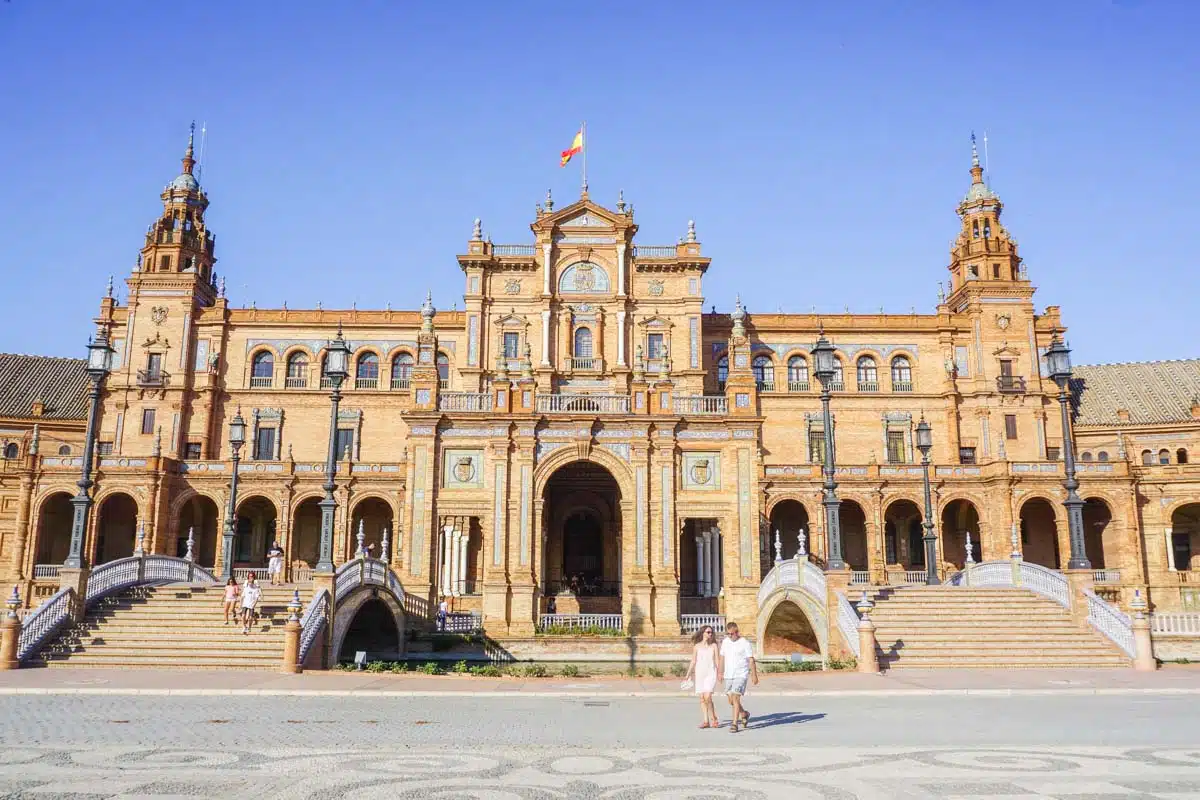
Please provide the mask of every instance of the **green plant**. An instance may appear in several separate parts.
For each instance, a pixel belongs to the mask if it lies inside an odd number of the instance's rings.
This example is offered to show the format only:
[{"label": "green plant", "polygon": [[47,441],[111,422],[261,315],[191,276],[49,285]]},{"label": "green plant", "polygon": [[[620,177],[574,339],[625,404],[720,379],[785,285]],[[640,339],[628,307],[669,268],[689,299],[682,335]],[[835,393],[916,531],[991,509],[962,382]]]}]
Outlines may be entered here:
[{"label": "green plant", "polygon": [[625,635],[624,631],[604,628],[598,626],[574,627],[563,625],[549,625],[538,628],[537,635],[550,636],[585,636],[594,637],[605,636],[620,637]]},{"label": "green plant", "polygon": [[856,668],[857,664],[856,659],[849,657],[843,660],[843,659],[836,657],[831,657],[828,662],[828,668],[832,670],[844,670]]},{"label": "green plant", "polygon": [[470,674],[482,677],[501,677],[502,673],[500,669],[494,665],[489,664],[485,665],[480,665],[469,667]]},{"label": "green plant", "polygon": [[647,671],[650,676],[656,678],[660,678],[664,677],[665,672],[664,674],[663,670],[657,667],[649,667]]},{"label": "green plant", "polygon": [[769,674],[780,673],[789,671],[786,664],[771,663],[767,663],[762,666],[762,672]]},{"label": "green plant", "polygon": [[534,678],[541,678],[546,677],[550,674],[547,668],[544,664],[536,663],[531,663],[520,669],[520,674],[525,677]]},{"label": "green plant", "polygon": [[395,662],[391,664],[391,672],[398,674],[407,673],[409,668],[407,662]]},{"label": "green plant", "polygon": [[564,677],[579,677],[581,673],[577,665],[571,664],[564,664],[561,669],[561,675]]},{"label": "green plant", "polygon": [[420,672],[427,675],[435,675],[439,673],[439,665],[434,662],[426,662],[417,670]]},{"label": "green plant", "polygon": [[687,667],[681,663],[673,663],[670,668],[672,676],[680,678],[684,677],[687,673]]},{"label": "green plant", "polygon": [[622,673],[629,677],[641,677],[641,672],[634,666],[630,666]]},{"label": "green plant", "polygon": [[374,673],[379,673],[383,672],[388,668],[384,661],[372,661],[367,664],[366,671]]},{"label": "green plant", "polygon": [[460,660],[454,664],[452,668],[452,672],[459,674],[468,674],[468,666],[466,660]]}]

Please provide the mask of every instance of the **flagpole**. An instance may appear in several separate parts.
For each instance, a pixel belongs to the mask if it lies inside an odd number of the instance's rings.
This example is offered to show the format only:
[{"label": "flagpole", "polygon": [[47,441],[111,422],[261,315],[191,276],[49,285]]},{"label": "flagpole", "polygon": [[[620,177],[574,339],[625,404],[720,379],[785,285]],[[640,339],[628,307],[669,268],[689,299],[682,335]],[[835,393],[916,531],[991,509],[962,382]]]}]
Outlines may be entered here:
[{"label": "flagpole", "polygon": [[581,125],[581,134],[582,164],[582,194],[586,195],[588,190],[587,173],[587,152],[588,150],[586,138],[586,120]]}]

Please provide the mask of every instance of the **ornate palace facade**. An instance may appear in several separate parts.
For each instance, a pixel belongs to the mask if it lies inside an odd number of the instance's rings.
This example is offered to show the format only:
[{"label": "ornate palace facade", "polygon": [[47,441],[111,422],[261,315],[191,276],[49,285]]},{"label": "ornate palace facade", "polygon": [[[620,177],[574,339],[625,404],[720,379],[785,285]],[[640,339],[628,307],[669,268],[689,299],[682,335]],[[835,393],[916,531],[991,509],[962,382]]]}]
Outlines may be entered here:
[{"label": "ornate palace facade", "polygon": [[[841,536],[852,582],[903,583],[924,572],[922,471],[913,432],[923,416],[933,428],[933,500],[939,570],[1022,552],[1025,560],[1061,570],[1069,555],[1058,391],[1041,356],[1065,327],[1058,306],[1036,310],[1033,285],[976,159],[950,254],[948,291],[931,314],[778,314],[705,312],[705,278],[710,265],[693,224],[675,245],[642,245],[632,205],[601,206],[587,195],[559,208],[547,194],[524,244],[493,244],[478,222],[461,256],[464,310],[367,310],[234,308],[215,272],[215,241],[189,146],[181,174],[162,191],[163,213],[149,228],[123,305],[108,292],[95,320],[117,353],[99,407],[95,506],[83,542],[84,561],[97,564],[130,555],[136,548],[182,556],[189,546],[203,566],[261,569],[272,540],[281,543],[292,580],[309,580],[319,554],[327,451],[333,438],[337,455],[333,560],[340,564],[358,551],[357,535],[389,560],[409,593],[479,611],[492,636],[526,636],[553,596],[557,613],[617,613],[634,635],[679,635],[681,614],[718,613],[749,622],[759,617],[758,587],[774,561],[805,548],[822,564],[829,544],[821,507],[824,428],[810,350],[822,331],[838,358],[832,397]],[[1107,595],[1126,602],[1136,587],[1165,609],[1189,604],[1193,563],[1200,568],[1200,475],[1187,456],[1200,450],[1200,361],[1078,368],[1073,398],[1087,554]],[[0,572],[33,602],[50,591],[70,545],[71,505],[81,461],[86,382],[80,361],[13,358],[4,397]],[[247,425],[232,543],[221,544],[232,471],[228,424],[239,410]],[[340,333],[353,353],[332,432],[325,349]]]}]

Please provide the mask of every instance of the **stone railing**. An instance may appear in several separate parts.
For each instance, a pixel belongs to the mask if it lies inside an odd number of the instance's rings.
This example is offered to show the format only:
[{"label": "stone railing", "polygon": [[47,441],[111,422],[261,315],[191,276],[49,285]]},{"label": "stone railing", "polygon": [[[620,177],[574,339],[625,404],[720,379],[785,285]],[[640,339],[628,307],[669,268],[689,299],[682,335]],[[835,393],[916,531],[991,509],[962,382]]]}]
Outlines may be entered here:
[{"label": "stone railing", "polygon": [[[947,585],[986,587],[1015,587],[1026,588],[1052,600],[1067,609],[1071,608],[1071,593],[1068,581],[1061,573],[1041,566],[1022,561],[996,561],[981,562],[965,570],[950,575],[946,581]],[[1014,565],[1017,579],[1014,583]]]},{"label": "stone railing", "polygon": [[726,397],[721,395],[703,395],[699,396],[678,396],[674,398],[673,405],[676,414],[687,416],[710,415],[723,415],[728,413],[728,402]]},{"label": "stone railing", "polygon": [[558,393],[558,394],[537,395],[537,411],[543,413],[582,413],[605,414],[628,414],[630,410],[630,400],[628,395],[589,394],[575,393]]},{"label": "stone railing", "polygon": [[827,580],[821,568],[807,560],[789,559],[781,562],[772,568],[764,578],[758,592],[758,604],[761,609],[769,595],[782,585],[802,589],[809,593],[822,609],[826,606]]},{"label": "stone railing", "polygon": [[1151,631],[1154,636],[1200,636],[1200,612],[1156,612],[1150,615]]},{"label": "stone railing", "polygon": [[447,613],[439,628],[440,632],[466,634],[475,633],[482,630],[482,618],[479,611],[467,611],[465,612],[455,612]]},{"label": "stone railing", "polygon": [[17,656],[18,661],[23,661],[34,655],[70,621],[72,604],[76,601],[75,590],[69,587],[60,590],[24,617],[18,639]]},{"label": "stone railing", "polygon": [[274,377],[269,375],[267,376],[251,376],[250,381],[250,388],[272,388]]},{"label": "stone railing", "polygon": [[927,581],[927,574],[924,569],[915,570],[886,571],[886,579],[889,585],[902,586],[925,585]]},{"label": "stone railing", "polygon": [[868,585],[871,583],[870,572],[866,570],[852,570],[851,573],[850,585]]},{"label": "stone railing", "polygon": [[489,412],[493,410],[492,397],[490,393],[455,392],[443,392],[438,395],[438,410],[456,412]]},{"label": "stone railing", "polygon": [[717,614],[683,614],[681,618],[682,633],[686,635],[694,635],[706,626],[713,627],[715,638],[720,638],[724,632],[726,621],[726,616]]},{"label": "stone railing", "polygon": [[860,619],[858,614],[844,592],[837,592],[838,608],[838,626],[845,642],[856,658],[861,658],[860,638],[858,632],[858,627]]},{"label": "stone railing", "polygon": [[248,579],[250,575],[254,575],[256,580],[261,579],[266,580],[268,576],[266,565],[257,567],[236,567],[232,569],[232,576],[240,583],[245,583]]},{"label": "stone railing", "polygon": [[57,564],[35,564],[33,570],[33,577],[36,579],[52,579],[58,577],[61,565]]},{"label": "stone railing", "polygon": [[323,589],[312,598],[301,619],[300,623],[301,627],[299,652],[297,662],[303,665],[313,645],[325,627],[329,609],[330,598],[327,590]]},{"label": "stone railing", "polygon": [[633,249],[633,256],[636,258],[675,258],[677,254],[677,248],[673,245],[662,246],[648,245],[635,245]]},{"label": "stone railing", "polygon": [[1105,569],[1093,570],[1093,582],[1096,584],[1119,584],[1121,581],[1121,574],[1120,570]]},{"label": "stone railing", "polygon": [[492,254],[497,257],[536,256],[536,245],[520,244],[492,244]]},{"label": "stone railing", "polygon": [[568,357],[569,366],[572,371],[591,372],[603,372],[603,359],[598,357]]},{"label": "stone railing", "polygon": [[538,623],[538,631],[542,632],[555,628],[562,628],[570,630],[580,630],[593,629],[617,631],[624,631],[622,614],[541,614]]},{"label": "stone railing", "polygon": [[93,569],[88,578],[85,602],[85,606],[90,606],[107,596],[135,586],[148,586],[175,583],[199,583],[212,585],[220,583],[212,572],[185,559],[162,555],[146,555],[125,558],[103,564]]},{"label": "stone railing", "polygon": [[1088,605],[1088,624],[1115,644],[1131,659],[1136,655],[1136,650],[1131,617],[1089,590],[1084,592]]}]

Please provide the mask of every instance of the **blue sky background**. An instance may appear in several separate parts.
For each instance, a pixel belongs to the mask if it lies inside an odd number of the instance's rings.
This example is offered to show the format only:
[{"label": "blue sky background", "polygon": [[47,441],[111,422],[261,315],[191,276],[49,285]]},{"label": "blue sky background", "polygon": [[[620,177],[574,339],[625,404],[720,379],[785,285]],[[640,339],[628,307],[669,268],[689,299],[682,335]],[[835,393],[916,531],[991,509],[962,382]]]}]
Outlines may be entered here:
[{"label": "blue sky background", "polygon": [[561,204],[578,197],[579,170],[556,163],[583,118],[588,122],[591,196],[611,207],[620,188],[636,207],[641,244],[673,243],[693,217],[712,266],[705,283],[706,302],[728,311],[739,291],[750,311],[932,310],[958,224],[954,208],[969,185],[969,134],[988,132],[990,183],[1006,203],[1005,222],[1020,242],[1040,307],[1062,305],[1077,363],[1199,357],[1196,253],[1200,119],[1200,3],[1088,0],[1071,2],[611,3],[220,2],[168,3],[13,0],[0,4],[0,270],[5,301],[0,350],[80,356],[108,274],[128,275],[147,227],[161,210],[158,192],[177,174],[190,120],[207,121],[209,133],[203,176],[231,302],[264,306],[417,307],[428,286],[440,308],[462,303],[463,280],[455,262],[478,215],[495,242],[529,242],[534,205],[550,186]]}]

